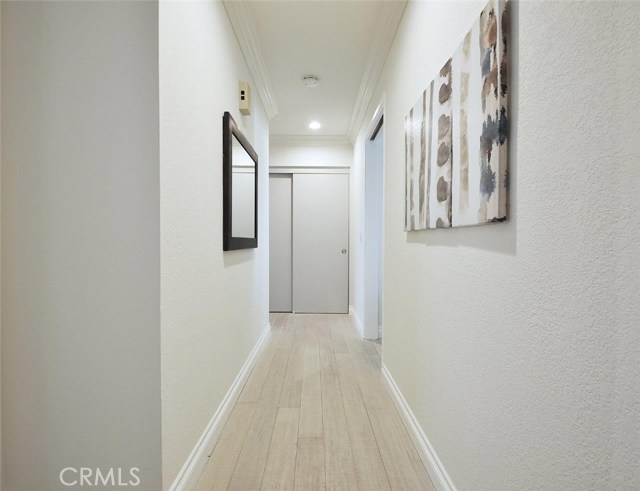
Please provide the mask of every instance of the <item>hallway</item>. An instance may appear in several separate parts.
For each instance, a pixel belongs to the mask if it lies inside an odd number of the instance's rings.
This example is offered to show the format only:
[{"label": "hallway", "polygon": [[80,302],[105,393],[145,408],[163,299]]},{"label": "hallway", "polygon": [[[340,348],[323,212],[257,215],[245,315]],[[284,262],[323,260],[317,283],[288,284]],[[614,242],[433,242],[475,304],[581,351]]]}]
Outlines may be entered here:
[{"label": "hallway", "polygon": [[271,314],[272,332],[205,468],[196,487],[197,491],[225,490],[292,489],[309,491],[342,489],[347,490],[435,490],[427,474],[380,377],[381,359],[373,343],[360,340],[349,315],[309,315]]},{"label": "hallway", "polygon": [[258,491],[262,490],[343,491],[640,491],[640,111],[639,0],[360,0],[42,1],[0,0],[0,491]]}]

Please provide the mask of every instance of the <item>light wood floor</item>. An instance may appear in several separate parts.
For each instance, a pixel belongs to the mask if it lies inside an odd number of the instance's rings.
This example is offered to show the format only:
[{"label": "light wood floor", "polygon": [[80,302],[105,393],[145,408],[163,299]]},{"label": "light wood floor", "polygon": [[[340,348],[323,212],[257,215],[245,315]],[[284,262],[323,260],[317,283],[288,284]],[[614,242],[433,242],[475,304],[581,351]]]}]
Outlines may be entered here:
[{"label": "light wood floor", "polygon": [[197,491],[226,490],[296,490],[305,491],[328,490],[394,490],[403,491],[422,490],[435,491],[432,484],[381,379],[380,371],[381,363],[378,351],[372,343],[360,340],[348,315],[306,315],[276,314],[271,316],[272,332],[205,468],[196,487]]}]

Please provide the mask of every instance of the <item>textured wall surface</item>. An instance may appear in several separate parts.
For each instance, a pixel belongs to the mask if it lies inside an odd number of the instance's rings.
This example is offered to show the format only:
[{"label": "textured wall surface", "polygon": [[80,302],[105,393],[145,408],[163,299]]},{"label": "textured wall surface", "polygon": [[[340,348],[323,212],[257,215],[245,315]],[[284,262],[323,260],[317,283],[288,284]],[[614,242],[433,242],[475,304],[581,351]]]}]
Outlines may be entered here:
[{"label": "textured wall surface", "polygon": [[[640,178],[640,61],[637,43],[640,8],[639,2],[521,2],[512,4],[511,76],[510,219],[507,223],[471,228],[404,233],[404,178],[403,117],[442,63],[452,53],[484,3],[426,2],[409,3],[373,102],[386,93],[385,131],[386,137],[384,360],[459,490],[485,491],[538,490],[640,490],[640,393],[638,387],[640,368],[640,268],[639,206]],[[363,160],[358,141],[354,158],[354,175],[362,175]]]},{"label": "textured wall surface", "polygon": [[[253,116],[242,117],[238,110],[238,80],[252,81],[222,3],[217,2],[160,2],[160,124],[162,307],[162,407],[163,485],[166,490],[170,486],[268,323],[268,151],[268,123],[258,97],[254,97]],[[229,110],[259,154],[259,248],[226,252],[222,251],[222,117]]]},{"label": "textured wall surface", "polygon": [[[0,362],[0,490],[2,487],[2,451],[1,444],[2,438],[1,423],[2,419],[1,412],[2,376],[1,375],[1,360]],[[2,114],[1,105],[1,75],[0,78],[0,218],[1,216],[1,176],[2,170],[1,147],[2,149],[1,136],[2,132],[1,127]],[[1,33],[2,29],[2,9],[0,6],[0,69],[2,65],[2,56],[1,41],[2,37]],[[1,357],[1,335],[2,329],[1,324],[1,259],[0,262],[0,359]],[[1,224],[0,222],[0,259],[1,257]]]},{"label": "textured wall surface", "polygon": [[161,487],[160,392],[160,271],[158,79],[158,7],[152,2],[2,2],[2,385],[3,489],[10,491],[70,490],[59,482],[59,472],[66,467],[99,467],[106,475],[110,468],[121,468],[127,482],[131,466],[140,468],[140,489],[157,490]]}]

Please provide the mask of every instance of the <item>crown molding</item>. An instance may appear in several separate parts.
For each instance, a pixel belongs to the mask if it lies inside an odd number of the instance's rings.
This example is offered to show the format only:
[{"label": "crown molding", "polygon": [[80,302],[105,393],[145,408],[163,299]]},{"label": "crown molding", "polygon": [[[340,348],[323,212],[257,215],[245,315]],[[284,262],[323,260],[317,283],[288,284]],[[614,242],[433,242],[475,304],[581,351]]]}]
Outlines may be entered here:
[{"label": "crown molding", "polygon": [[251,13],[246,2],[242,1],[224,0],[223,3],[250,72],[254,82],[256,91],[260,97],[266,112],[269,121],[278,114],[278,108],[262,53],[253,22]]},{"label": "crown molding", "polygon": [[370,49],[350,121],[347,134],[350,141],[354,143],[381,74],[402,17],[407,4],[407,0],[390,0],[383,3],[376,22],[375,33]]},{"label": "crown molding", "polygon": [[270,145],[285,145],[307,147],[321,147],[347,145],[351,146],[351,140],[345,135],[276,135],[272,134],[270,137]]}]

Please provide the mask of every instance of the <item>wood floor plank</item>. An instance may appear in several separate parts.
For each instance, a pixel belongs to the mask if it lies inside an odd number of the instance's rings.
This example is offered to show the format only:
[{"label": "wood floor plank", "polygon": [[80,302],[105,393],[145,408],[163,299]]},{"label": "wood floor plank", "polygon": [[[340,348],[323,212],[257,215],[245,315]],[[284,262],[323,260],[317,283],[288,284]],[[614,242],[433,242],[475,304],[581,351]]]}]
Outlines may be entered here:
[{"label": "wood floor plank", "polygon": [[260,397],[274,357],[276,352],[276,346],[273,333],[271,333],[266,345],[256,363],[243,389],[239,398],[239,402],[244,403],[255,403],[259,401]]},{"label": "wood floor plank", "polygon": [[421,462],[420,457],[411,438],[398,413],[398,418],[394,420],[397,432],[400,436],[402,440],[405,449],[410,459],[414,462]]},{"label": "wood floor plank", "polygon": [[409,457],[406,451],[401,437],[398,433],[396,428],[394,419],[398,417],[396,412],[395,414],[387,409],[372,408],[368,410],[369,416],[392,490],[403,491],[419,491],[424,489],[422,484],[413,467],[413,462]]},{"label": "wood floor plank", "polygon": [[348,351],[347,345],[343,334],[345,330],[345,326],[344,319],[340,317],[335,318],[335,321],[330,324],[329,331],[332,345],[334,353],[347,353]]},{"label": "wood floor plank", "polygon": [[270,313],[269,316],[269,322],[271,326],[272,329],[277,327],[278,326],[281,321],[282,323],[283,315],[280,313]]},{"label": "wood floor plank", "polygon": [[323,414],[323,424],[325,459],[325,467],[326,489],[330,491],[352,491],[357,488],[357,480],[352,455],[342,397],[339,386],[339,381],[337,375],[328,375],[322,374],[321,379]]},{"label": "wood floor plank", "polygon": [[290,350],[277,348],[267,376],[264,381],[260,397],[260,403],[267,406],[278,407],[283,387],[288,362],[290,354]]},{"label": "wood floor plank", "polygon": [[350,354],[340,352],[336,357],[342,396],[345,411],[347,426],[356,475],[359,489],[365,491],[389,491],[390,487],[381,456],[378,447],[361,394],[360,388],[356,378]]},{"label": "wood floor plank", "polygon": [[321,369],[321,373],[325,375],[337,375],[337,371],[335,357],[330,332],[326,325],[322,323],[320,319],[316,319],[316,327],[318,331],[318,341]]},{"label": "wood floor plank", "polygon": [[[363,384],[363,399],[367,401],[366,406],[370,407],[390,409],[395,407],[388,393],[387,389],[381,377],[381,349],[377,342],[363,341],[356,337],[345,334],[345,338],[350,346],[350,353],[356,353],[356,358],[358,358],[356,374],[358,373],[360,382]],[[394,419],[398,432],[402,439],[406,451],[412,461],[422,462],[419,455],[398,413],[398,417]],[[346,333],[351,332],[347,329]]]},{"label": "wood floor plank", "polygon": [[323,438],[321,383],[320,378],[320,361],[317,340],[313,334],[305,348],[300,413],[299,437],[304,438]]},{"label": "wood floor plank", "polygon": [[202,473],[194,491],[219,491],[226,490],[229,484],[237,461],[256,409],[256,403],[241,403],[236,405]]},{"label": "wood floor plank", "polygon": [[360,348],[366,362],[366,364],[369,368],[378,372],[381,370],[381,359],[378,351],[374,348],[372,343],[368,342],[363,342],[360,344]]},{"label": "wood floor plank", "polygon": [[412,464],[415,472],[419,480],[424,491],[437,491],[427,472],[422,462],[420,461],[413,461]]},{"label": "wood floor plank", "polygon": [[262,483],[261,490],[266,491],[282,491],[293,490],[296,464],[296,456],[298,436],[299,408],[279,408],[276,419],[272,438]]},{"label": "wood floor plank", "polygon": [[277,407],[259,403],[256,407],[256,412],[250,426],[232,476],[228,490],[234,491],[260,490],[263,476],[270,446],[277,413]]},{"label": "wood floor plank", "polygon": [[377,353],[380,358],[382,358],[382,345],[381,340],[373,340],[375,341],[370,341],[371,345],[375,348]]},{"label": "wood floor plank", "polygon": [[314,315],[277,314],[270,316],[272,331],[251,375],[199,480],[196,491],[228,490],[235,491],[254,491],[262,489],[310,491],[336,490],[435,491],[428,475],[381,378],[381,361],[379,352],[374,345],[361,339],[348,315]]},{"label": "wood floor plank", "polygon": [[401,438],[405,451],[413,462],[421,460],[410,437],[389,395],[386,387],[381,377],[381,361],[380,356],[373,343],[357,341],[349,343],[350,351],[354,358],[354,371],[357,376],[362,392],[363,399],[367,408],[383,409],[394,415],[390,420],[396,428],[397,433]]},{"label": "wood floor plank", "polygon": [[363,341],[361,334],[355,323],[354,319],[350,315],[346,315],[344,320],[345,326],[343,335],[346,341],[355,339],[359,341]]},{"label": "wood floor plank", "polygon": [[299,438],[297,451],[294,490],[299,491],[325,491],[324,443],[322,438]]},{"label": "wood floor plank", "polygon": [[295,329],[296,319],[290,314],[279,314],[282,316],[275,327],[272,326],[272,334],[274,341],[275,349],[288,350],[291,345]]},{"label": "wood floor plank", "polygon": [[305,333],[307,330],[304,322],[298,322],[295,327],[285,376],[279,406],[291,408],[300,408],[301,400],[305,354]]},{"label": "wood floor plank", "polygon": [[361,390],[363,399],[367,408],[388,408],[392,403],[383,382],[381,378],[380,362],[375,348],[371,348],[371,352],[366,346],[367,343],[360,340],[352,340],[347,343],[349,347],[349,352],[352,356],[355,371]]}]

